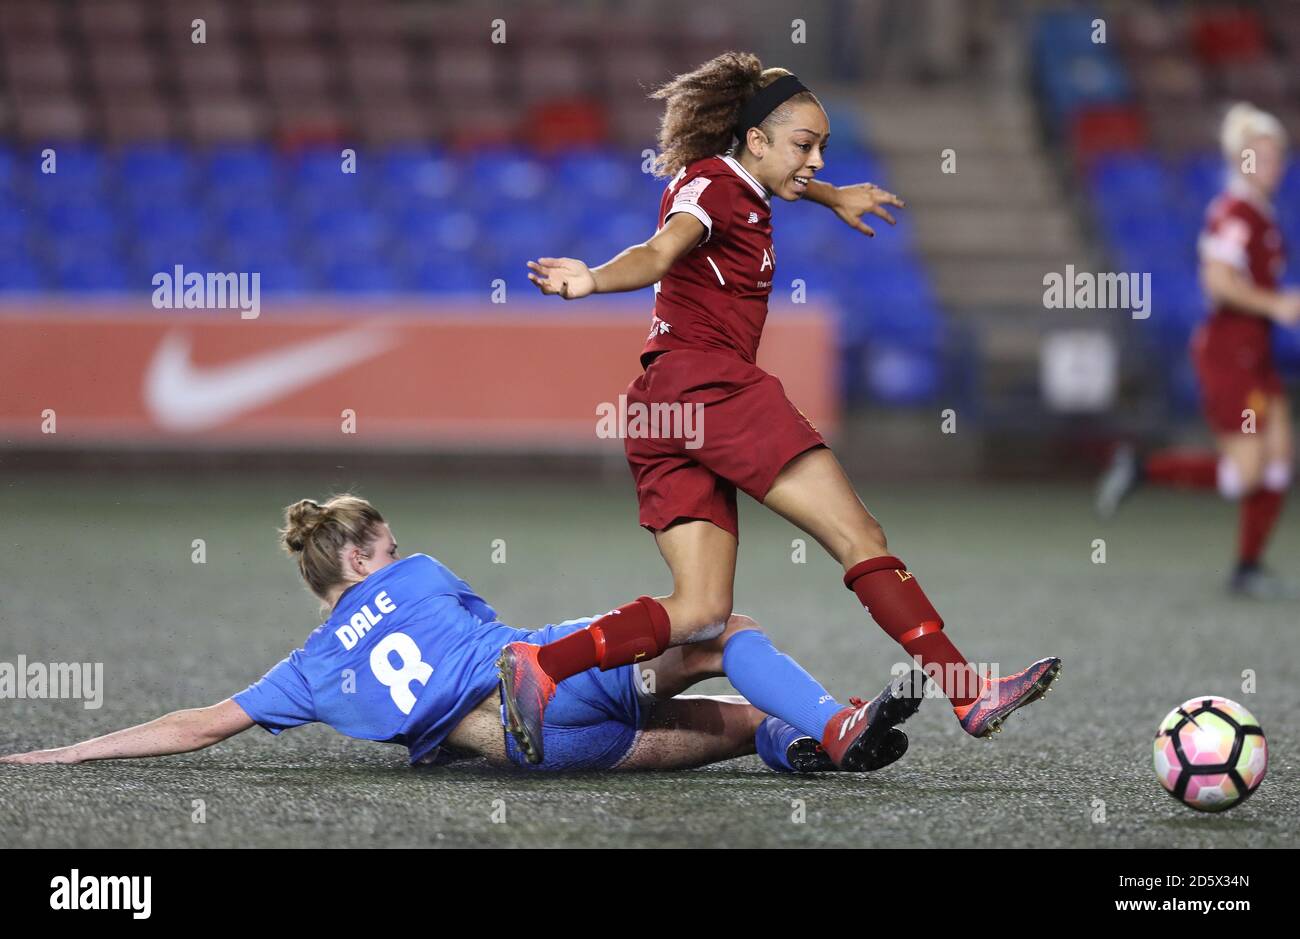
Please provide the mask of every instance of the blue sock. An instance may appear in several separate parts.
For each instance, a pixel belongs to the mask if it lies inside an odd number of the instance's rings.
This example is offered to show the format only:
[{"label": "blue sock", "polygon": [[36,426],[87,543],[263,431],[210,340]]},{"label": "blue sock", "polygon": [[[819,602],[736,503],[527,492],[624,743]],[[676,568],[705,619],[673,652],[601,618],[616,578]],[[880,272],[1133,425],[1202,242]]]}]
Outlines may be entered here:
[{"label": "blue sock", "polygon": [[777,718],[767,717],[760,725],[755,734],[756,752],[770,768],[779,772],[795,772],[794,768],[790,763],[787,756],[790,745],[797,739],[806,735],[791,725]]},{"label": "blue sock", "polygon": [[766,714],[779,718],[820,743],[827,721],[843,707],[807,672],[793,659],[777,650],[765,634],[756,630],[743,630],[732,636],[724,647],[722,663],[725,674],[735,688],[754,706]]}]

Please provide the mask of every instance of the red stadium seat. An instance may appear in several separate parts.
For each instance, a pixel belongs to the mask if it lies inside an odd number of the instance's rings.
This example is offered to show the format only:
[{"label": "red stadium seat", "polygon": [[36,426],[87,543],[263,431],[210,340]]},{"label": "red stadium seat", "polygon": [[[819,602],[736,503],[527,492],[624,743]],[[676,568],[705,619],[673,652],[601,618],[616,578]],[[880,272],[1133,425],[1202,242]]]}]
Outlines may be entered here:
[{"label": "red stadium seat", "polygon": [[569,100],[553,100],[540,103],[527,112],[524,122],[522,137],[525,142],[542,153],[554,154],[567,149],[604,144],[608,138],[608,126],[604,108],[591,99],[577,98]]},{"label": "red stadium seat", "polygon": [[1093,106],[1080,109],[1073,117],[1069,134],[1071,147],[1076,159],[1085,167],[1095,158],[1104,153],[1142,150],[1148,143],[1147,125],[1141,111],[1131,106]]},{"label": "red stadium seat", "polygon": [[1193,26],[1193,42],[1199,58],[1209,65],[1256,60],[1266,54],[1267,44],[1261,22],[1254,12],[1246,10],[1219,9],[1197,11]]}]

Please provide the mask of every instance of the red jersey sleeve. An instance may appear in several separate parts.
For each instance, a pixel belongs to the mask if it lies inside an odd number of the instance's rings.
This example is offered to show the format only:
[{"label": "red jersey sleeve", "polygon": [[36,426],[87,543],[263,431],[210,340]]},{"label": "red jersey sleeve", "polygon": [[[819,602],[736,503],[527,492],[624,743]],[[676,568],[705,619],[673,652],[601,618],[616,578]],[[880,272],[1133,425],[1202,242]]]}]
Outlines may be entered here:
[{"label": "red jersey sleeve", "polygon": [[1256,234],[1250,218],[1235,200],[1219,199],[1208,210],[1205,224],[1198,242],[1198,253],[1203,261],[1220,261],[1245,272],[1249,272],[1249,247]]},{"label": "red jersey sleeve", "polygon": [[671,185],[668,195],[670,200],[664,215],[664,224],[673,215],[679,212],[688,213],[701,222],[706,230],[700,244],[725,239],[733,211],[733,189],[716,179],[697,173],[690,175],[685,173]]}]

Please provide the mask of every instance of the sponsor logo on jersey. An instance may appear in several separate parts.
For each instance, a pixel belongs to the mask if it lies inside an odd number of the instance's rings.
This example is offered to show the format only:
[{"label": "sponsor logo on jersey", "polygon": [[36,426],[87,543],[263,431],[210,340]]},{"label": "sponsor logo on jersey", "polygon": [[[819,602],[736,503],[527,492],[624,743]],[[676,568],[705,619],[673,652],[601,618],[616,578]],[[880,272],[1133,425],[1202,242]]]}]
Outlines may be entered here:
[{"label": "sponsor logo on jersey", "polygon": [[748,216],[748,221],[750,224],[754,224],[758,222],[758,214],[751,211]]},{"label": "sponsor logo on jersey", "polygon": [[699,198],[710,183],[710,178],[698,177],[683,185],[677,192],[674,199],[674,205],[687,204],[698,204]]}]

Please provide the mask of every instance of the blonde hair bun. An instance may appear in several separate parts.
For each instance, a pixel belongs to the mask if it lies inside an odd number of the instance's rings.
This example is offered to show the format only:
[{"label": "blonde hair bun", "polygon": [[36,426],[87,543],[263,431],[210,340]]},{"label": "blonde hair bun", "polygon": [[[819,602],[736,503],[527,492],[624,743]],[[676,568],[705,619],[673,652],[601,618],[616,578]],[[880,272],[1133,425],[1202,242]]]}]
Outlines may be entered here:
[{"label": "blonde hair bun", "polygon": [[313,500],[304,499],[287,507],[285,511],[285,527],[280,531],[282,545],[292,553],[302,552],[311,533],[328,517],[328,510]]}]

